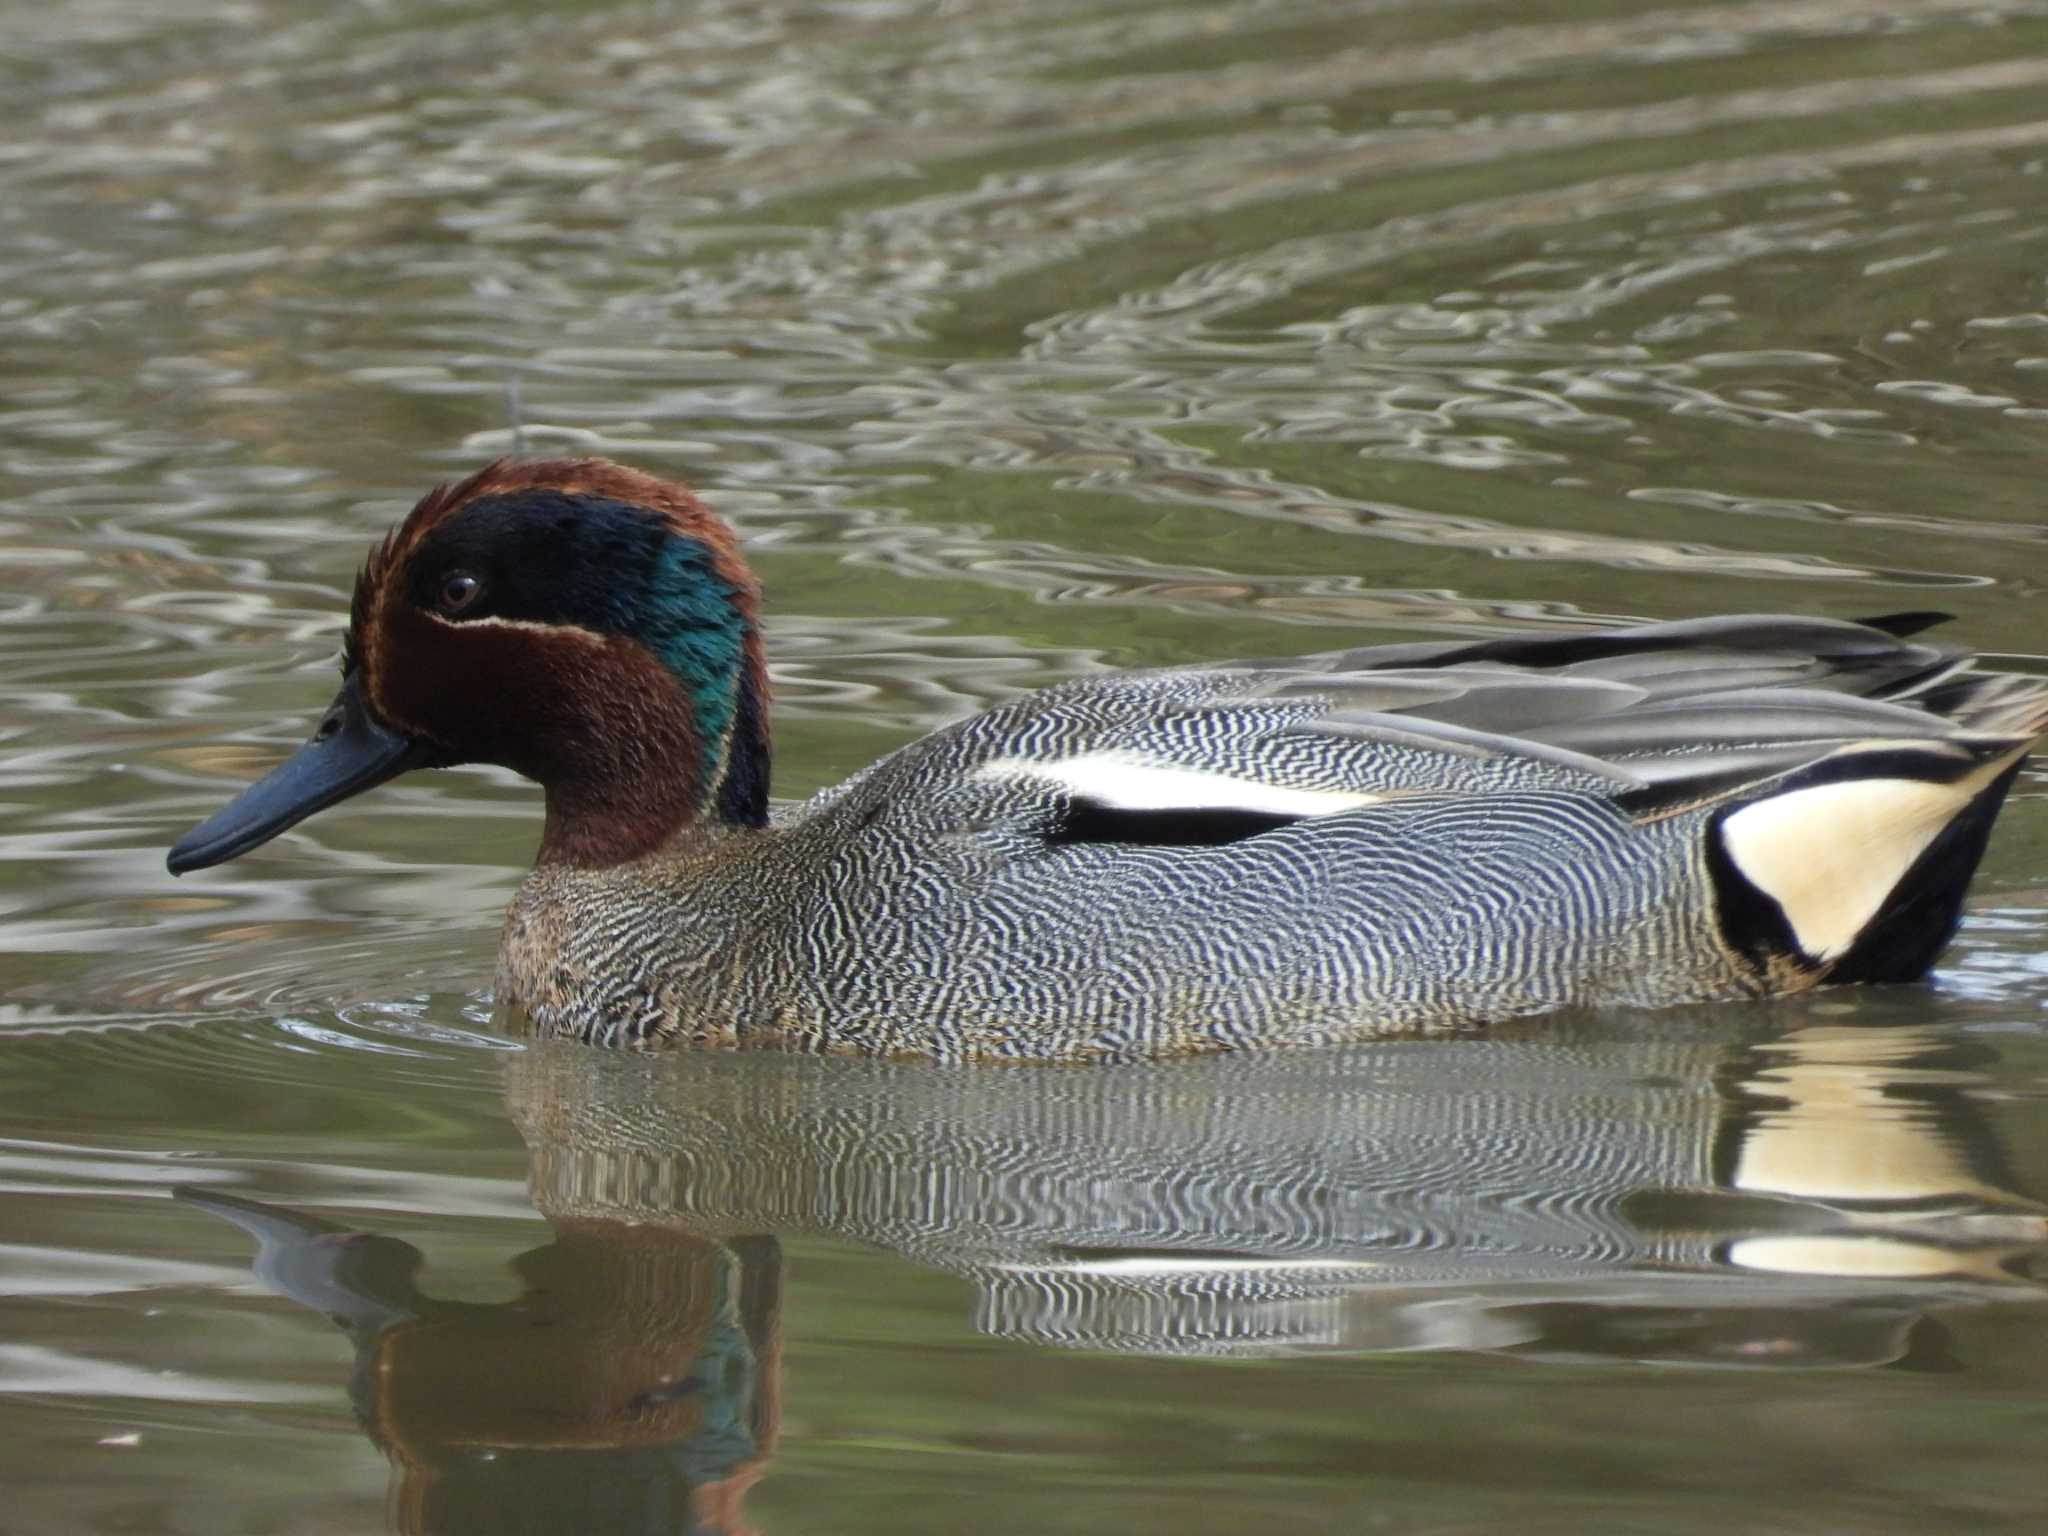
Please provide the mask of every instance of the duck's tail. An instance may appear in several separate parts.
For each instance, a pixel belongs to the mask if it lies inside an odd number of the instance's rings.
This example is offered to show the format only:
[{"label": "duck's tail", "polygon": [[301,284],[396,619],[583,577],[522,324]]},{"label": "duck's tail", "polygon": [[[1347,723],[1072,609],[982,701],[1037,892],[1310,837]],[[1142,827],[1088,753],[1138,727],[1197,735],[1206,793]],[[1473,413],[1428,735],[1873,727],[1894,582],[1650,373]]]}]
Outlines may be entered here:
[{"label": "duck's tail", "polygon": [[1758,786],[1733,800],[1713,817],[1706,845],[1725,937],[1777,986],[1797,976],[1825,984],[1911,981],[1925,975],[1959,926],[1963,900],[2007,792],[2029,753],[2048,732],[2048,678],[1957,672],[1933,680],[1911,701],[1955,726],[1946,736],[1855,743]]}]

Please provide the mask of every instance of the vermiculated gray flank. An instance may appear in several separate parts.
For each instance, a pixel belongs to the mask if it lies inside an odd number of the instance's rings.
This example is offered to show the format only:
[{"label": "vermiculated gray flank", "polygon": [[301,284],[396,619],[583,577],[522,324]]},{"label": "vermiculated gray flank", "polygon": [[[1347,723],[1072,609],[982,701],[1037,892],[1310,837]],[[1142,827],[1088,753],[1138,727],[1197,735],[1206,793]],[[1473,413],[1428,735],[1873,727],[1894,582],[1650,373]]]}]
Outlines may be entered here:
[{"label": "vermiculated gray flank", "polygon": [[[1086,678],[1015,701],[912,744],[760,829],[697,827],[649,861],[594,871],[545,864],[529,877],[507,918],[498,995],[545,1032],[603,1041],[660,1038],[961,1057],[1096,1059],[1324,1041],[1478,1023],[1556,1007],[1723,999],[1920,974],[1949,936],[1997,801],[2048,707],[2039,682],[1970,672],[1957,654],[1906,639],[1926,618],[1864,624],[1769,617],[1367,650]],[[1805,835],[1825,847],[1839,787],[1872,782],[1953,794],[1954,804],[1849,944],[1821,954],[1800,947],[1808,915],[1751,877],[1780,878],[1767,847],[1730,858],[1729,818],[1774,796],[1815,789]],[[1322,812],[1343,795],[1373,801]]]}]

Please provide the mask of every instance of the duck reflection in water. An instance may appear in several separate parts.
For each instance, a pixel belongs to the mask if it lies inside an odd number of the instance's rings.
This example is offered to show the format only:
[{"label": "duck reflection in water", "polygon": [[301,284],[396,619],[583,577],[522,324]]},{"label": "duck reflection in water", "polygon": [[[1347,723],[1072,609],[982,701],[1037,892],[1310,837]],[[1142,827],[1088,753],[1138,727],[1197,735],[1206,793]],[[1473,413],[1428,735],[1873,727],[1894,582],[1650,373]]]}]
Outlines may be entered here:
[{"label": "duck reflection in water", "polygon": [[498,1305],[438,1300],[417,1288],[422,1252],[407,1242],[247,1200],[187,1188],[178,1195],[235,1223],[258,1240],[255,1271],[268,1285],[347,1329],[357,1356],[349,1390],[360,1422],[393,1467],[390,1519],[399,1532],[745,1532],[740,1503],[773,1450],[777,1420],[780,1248],[772,1236],[713,1242],[680,1229],[568,1218],[556,1220],[554,1240],[513,1260],[524,1294]]},{"label": "duck reflection in water", "polygon": [[982,1332],[1061,1347],[1209,1356],[1459,1349],[1555,1360],[1655,1361],[1746,1368],[1960,1368],[1937,1314],[1964,1304],[2042,1299],[2048,1210],[2017,1186],[1979,1099],[1990,1048],[1944,1028],[1813,1024],[1810,1009],[1788,1033],[1732,1037],[1726,1010],[1662,1022],[1655,1038],[1547,1024],[1539,1036],[1388,1042],[1337,1052],[1179,1062],[1109,1073],[971,1073],[870,1061],[700,1054],[644,1059],[540,1044],[510,1062],[507,1101],[529,1149],[532,1195],[556,1236],[515,1261],[525,1294],[498,1306],[436,1301],[416,1287],[421,1255],[408,1244],[207,1191],[184,1194],[256,1236],[260,1277],[348,1328],[358,1353],[353,1392],[364,1426],[394,1465],[394,1522],[403,1531],[746,1530],[740,1503],[776,1442],[782,1273],[777,1234],[820,1234],[877,1246],[969,1279]]}]

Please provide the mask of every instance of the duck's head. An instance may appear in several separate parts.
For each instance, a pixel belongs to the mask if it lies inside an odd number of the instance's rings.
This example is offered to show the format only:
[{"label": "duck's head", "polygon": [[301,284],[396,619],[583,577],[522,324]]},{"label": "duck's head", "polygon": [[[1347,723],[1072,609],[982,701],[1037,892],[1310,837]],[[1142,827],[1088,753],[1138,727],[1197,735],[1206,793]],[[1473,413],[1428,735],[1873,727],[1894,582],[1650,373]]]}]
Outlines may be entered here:
[{"label": "duck's head", "polygon": [[616,863],[651,852],[693,821],[755,826],[765,822],[769,764],[766,675],[756,617],[757,591],[730,531],[681,486],[599,459],[497,462],[458,484],[431,491],[372,554],[356,585],[343,659],[343,686],[310,739],[294,756],[179,841],[166,862],[178,874],[233,859],[318,811],[414,768],[480,762],[505,765],[543,785],[548,801],[541,859],[589,866]]}]

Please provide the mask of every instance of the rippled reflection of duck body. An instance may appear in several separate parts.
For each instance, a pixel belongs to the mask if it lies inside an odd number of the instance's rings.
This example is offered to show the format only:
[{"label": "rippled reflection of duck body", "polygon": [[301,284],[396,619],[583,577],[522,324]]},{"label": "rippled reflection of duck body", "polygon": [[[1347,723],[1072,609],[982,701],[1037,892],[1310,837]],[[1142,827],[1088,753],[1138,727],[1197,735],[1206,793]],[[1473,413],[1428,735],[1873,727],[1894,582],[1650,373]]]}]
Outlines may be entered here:
[{"label": "rippled reflection of duck body", "polygon": [[776,1445],[782,1308],[781,1236],[823,1235],[870,1244],[966,1278],[981,1331],[1054,1347],[1192,1355],[1481,1349],[1554,1360],[1645,1360],[1751,1368],[1894,1366],[1955,1368],[1939,1313],[1996,1299],[2038,1301],[2048,1237],[2044,1208],[2011,1179],[1994,1129],[1971,1097],[1985,1049],[1928,1027],[1805,1027],[1776,1038],[1731,1039],[1724,1015],[1653,1039],[1584,1028],[1575,1038],[1386,1043],[1324,1054],[1206,1059],[1108,1074],[971,1074],[876,1062],[698,1055],[646,1060],[539,1045],[510,1064],[509,1107],[530,1149],[532,1195],[557,1235],[515,1262],[525,1294],[499,1306],[436,1302],[415,1283],[421,1255],[408,1245],[205,1192],[189,1195],[260,1237],[259,1273],[278,1289],[345,1324],[357,1348],[356,1407],[394,1467],[394,1509],[403,1530],[642,1528],[683,1511],[704,1530],[744,1530],[740,1499]]},{"label": "rippled reflection of duck body", "polygon": [[[2041,1207],[2013,1186],[1994,1139],[1968,1099],[1971,1049],[1926,1029],[1808,1029],[1746,1045],[1702,1017],[1698,1037],[1406,1041],[1312,1058],[1213,1061],[1037,1081],[975,1078],[879,1064],[692,1059],[637,1073],[561,1048],[532,1052],[512,1067],[512,1107],[529,1145],[535,1198],[548,1212],[682,1223],[706,1234],[824,1230],[973,1276],[982,1328],[1042,1342],[1187,1353],[1313,1348],[1508,1347],[1498,1317],[1549,1303],[1773,1309],[1880,1299],[1889,1281],[1922,1286],[1915,1314],[1951,1283],[1967,1294],[2010,1283],[2006,1267],[2048,1238]],[[1811,1360],[1830,1358],[1813,1324]]]},{"label": "rippled reflection of duck body", "polygon": [[1092,676],[1006,704],[920,740],[784,816],[770,820],[767,684],[754,587],[730,531],[682,488],[596,459],[496,465],[426,497],[372,558],[356,591],[341,694],[309,745],[172,850],[175,872],[231,859],[321,808],[417,766],[481,760],[514,767],[548,790],[540,858],[507,917],[497,996],[548,1033],[607,1040],[660,1038],[951,1057],[1102,1059],[1336,1040],[1586,1005],[1663,1005],[1922,976],[1948,939],[2006,788],[2048,721],[2048,683],[1969,671],[1963,656],[1911,639],[1936,616],[1906,613],[1859,624],[1778,616],[1372,649]]}]

